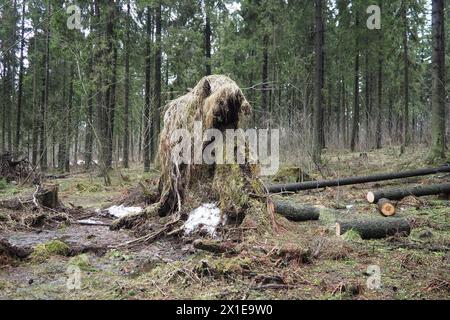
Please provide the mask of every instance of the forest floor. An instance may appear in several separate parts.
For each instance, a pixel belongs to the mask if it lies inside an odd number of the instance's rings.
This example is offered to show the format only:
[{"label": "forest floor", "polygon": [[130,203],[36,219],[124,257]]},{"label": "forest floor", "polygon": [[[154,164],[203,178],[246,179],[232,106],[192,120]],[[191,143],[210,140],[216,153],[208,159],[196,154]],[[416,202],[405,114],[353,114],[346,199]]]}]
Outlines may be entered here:
[{"label": "forest floor", "polygon": [[[110,231],[107,226],[89,226],[60,224],[36,229],[13,226],[11,216],[18,213],[0,209],[0,237],[17,246],[38,248],[30,258],[23,261],[0,259],[0,299],[362,299],[450,299],[450,202],[432,197],[404,199],[400,204],[398,216],[408,217],[413,223],[414,228],[410,237],[365,241],[356,236],[337,237],[333,228],[336,217],[380,216],[375,206],[368,204],[364,197],[368,190],[385,187],[392,187],[450,181],[450,175],[441,175],[303,192],[285,196],[293,201],[317,205],[322,208],[320,221],[296,223],[283,221],[283,226],[271,236],[259,239],[244,239],[240,253],[219,255],[193,249],[191,244],[176,238],[159,240],[151,244],[138,246],[131,249],[120,249],[120,245],[136,237],[129,231]],[[310,175],[315,178],[360,175],[425,167],[426,150],[422,148],[410,148],[404,156],[399,156],[399,149],[394,148],[364,153],[326,153],[324,168]],[[140,167],[113,173],[113,187],[103,187],[101,178],[84,173],[73,173],[67,178],[55,181],[60,184],[60,197],[63,203],[95,209],[108,207],[140,180],[155,178],[158,172],[143,175]],[[368,266],[379,266],[381,273],[381,286],[377,291],[367,288]],[[0,199],[31,194],[34,188],[21,188],[8,185],[0,188]],[[68,257],[66,247],[81,245],[99,249]],[[74,266],[80,269],[81,288],[72,289],[66,285],[73,275]],[[291,170],[285,169],[276,179],[281,182],[292,182]],[[121,178],[121,174],[130,178],[127,183]]]}]

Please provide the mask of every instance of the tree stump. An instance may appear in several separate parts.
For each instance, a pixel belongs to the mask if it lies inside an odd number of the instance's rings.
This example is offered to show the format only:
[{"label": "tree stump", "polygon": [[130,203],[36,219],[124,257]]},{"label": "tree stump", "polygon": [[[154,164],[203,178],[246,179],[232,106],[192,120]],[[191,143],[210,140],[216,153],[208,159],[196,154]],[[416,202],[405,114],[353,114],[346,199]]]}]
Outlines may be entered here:
[{"label": "tree stump", "polygon": [[60,205],[58,195],[59,186],[55,184],[46,184],[42,186],[41,186],[35,196],[37,201],[39,205],[46,208],[55,209]]}]

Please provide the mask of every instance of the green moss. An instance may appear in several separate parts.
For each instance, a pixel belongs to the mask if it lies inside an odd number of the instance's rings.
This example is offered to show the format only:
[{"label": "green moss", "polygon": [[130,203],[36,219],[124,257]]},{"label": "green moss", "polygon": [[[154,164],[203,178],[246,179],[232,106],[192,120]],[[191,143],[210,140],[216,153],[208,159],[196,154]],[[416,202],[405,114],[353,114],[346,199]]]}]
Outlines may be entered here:
[{"label": "green moss", "polygon": [[65,243],[58,240],[53,241],[37,245],[34,249],[34,251],[31,257],[33,261],[38,262],[43,262],[52,256],[67,256],[70,250],[69,246]]},{"label": "green moss", "polygon": [[89,258],[86,254],[82,254],[71,258],[69,261],[69,265],[72,265],[80,268],[81,270],[86,271],[93,271],[95,270],[92,266],[89,260]]}]

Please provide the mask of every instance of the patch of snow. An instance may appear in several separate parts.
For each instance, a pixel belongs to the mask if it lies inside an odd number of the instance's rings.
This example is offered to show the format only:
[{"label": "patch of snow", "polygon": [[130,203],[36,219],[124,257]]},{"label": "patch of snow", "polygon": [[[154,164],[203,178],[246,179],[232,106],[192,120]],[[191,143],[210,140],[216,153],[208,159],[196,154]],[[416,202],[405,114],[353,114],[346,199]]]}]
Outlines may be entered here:
[{"label": "patch of snow", "polygon": [[221,222],[221,212],[216,204],[203,204],[202,206],[194,210],[189,214],[189,218],[184,225],[185,234],[187,235],[191,234],[196,231],[204,231],[208,233],[211,237],[216,237],[216,230]]},{"label": "patch of snow", "polygon": [[130,214],[137,214],[142,212],[142,208],[140,207],[126,207],[122,205],[118,206],[113,206],[105,210],[109,212],[109,214],[117,218],[121,218]]},{"label": "patch of snow", "polygon": [[101,221],[96,220],[92,219],[82,219],[84,220],[79,220],[76,222],[83,224],[99,225],[103,225],[105,224]]}]

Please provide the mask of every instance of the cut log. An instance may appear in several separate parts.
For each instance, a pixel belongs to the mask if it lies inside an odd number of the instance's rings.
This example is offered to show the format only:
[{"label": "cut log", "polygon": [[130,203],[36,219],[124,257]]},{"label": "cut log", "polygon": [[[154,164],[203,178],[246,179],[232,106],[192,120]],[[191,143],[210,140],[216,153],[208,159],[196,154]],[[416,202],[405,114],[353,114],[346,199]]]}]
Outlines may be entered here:
[{"label": "cut log", "polygon": [[396,214],[396,208],[395,206],[390,200],[386,199],[380,199],[378,202],[378,208],[380,212],[383,216],[388,217],[392,216]]},{"label": "cut log", "polygon": [[383,190],[375,192],[369,192],[367,195],[367,199],[369,203],[377,203],[380,199],[399,200],[409,196],[414,196],[419,197],[433,195],[446,194],[450,194],[450,184],[438,184],[440,185],[418,186],[412,188]]},{"label": "cut log", "polygon": [[382,181],[385,181],[413,177],[429,175],[447,172],[450,172],[450,165],[449,165],[438,168],[420,169],[416,170],[394,173],[382,174],[369,176],[353,177],[331,180],[316,181],[300,183],[273,185],[268,187],[267,189],[269,193],[295,192],[307,190],[321,189],[322,188],[343,186]]},{"label": "cut log", "polygon": [[36,195],[36,199],[37,199],[40,205],[46,208],[54,209],[58,207],[59,206],[58,191],[58,185],[54,184],[47,184],[41,187],[40,187]]},{"label": "cut log", "polygon": [[380,239],[396,235],[405,236],[409,236],[411,229],[409,221],[407,219],[393,218],[379,218],[373,219],[366,219],[339,221],[336,224],[336,235],[340,236],[351,230],[358,232],[362,239],[368,240],[369,239]]},{"label": "cut log", "polygon": [[320,210],[314,206],[306,205],[299,204],[288,201],[273,201],[274,207],[275,212],[283,216],[287,219],[291,221],[298,222],[315,220],[319,220],[320,214]]}]

